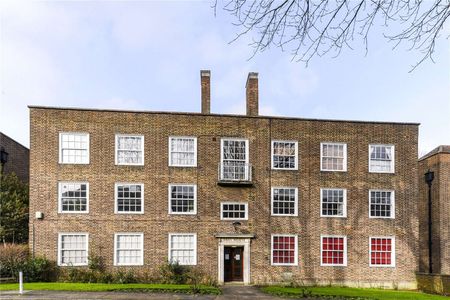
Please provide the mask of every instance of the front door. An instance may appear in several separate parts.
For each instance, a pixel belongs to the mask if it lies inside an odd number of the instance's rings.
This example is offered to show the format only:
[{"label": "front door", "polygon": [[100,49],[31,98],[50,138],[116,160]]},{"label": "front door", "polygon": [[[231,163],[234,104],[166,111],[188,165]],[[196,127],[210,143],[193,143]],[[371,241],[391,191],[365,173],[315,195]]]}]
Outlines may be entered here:
[{"label": "front door", "polygon": [[243,281],[243,253],[244,247],[224,247],[224,282],[235,281]]}]

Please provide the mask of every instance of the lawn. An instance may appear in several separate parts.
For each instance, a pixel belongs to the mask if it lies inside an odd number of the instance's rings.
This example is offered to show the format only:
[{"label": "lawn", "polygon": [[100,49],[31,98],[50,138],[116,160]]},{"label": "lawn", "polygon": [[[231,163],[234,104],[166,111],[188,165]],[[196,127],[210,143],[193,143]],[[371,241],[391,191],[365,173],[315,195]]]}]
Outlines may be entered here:
[{"label": "lawn", "polygon": [[[412,300],[410,299],[419,300],[450,300],[450,297],[436,295],[432,295],[414,291],[403,291],[393,290],[371,289],[353,288],[333,287],[307,287],[306,289],[311,291],[314,296],[322,295],[323,296],[337,296],[368,299],[387,300]],[[260,289],[264,292],[275,295],[280,296],[294,297],[302,295],[302,288],[285,287],[275,286],[267,286]]]},{"label": "lawn", "polygon": [[[49,282],[51,283],[43,282],[39,282],[37,283],[24,283],[24,290],[38,290],[61,291],[90,291],[94,292],[115,291],[119,291],[126,292],[124,291],[143,292],[159,292],[182,293],[192,293],[192,286],[185,284],[113,284],[91,283],[71,283]],[[221,294],[221,289],[209,286],[200,286],[199,294]],[[6,284],[0,284],[0,290],[18,290],[20,286],[16,283],[10,283]]]}]

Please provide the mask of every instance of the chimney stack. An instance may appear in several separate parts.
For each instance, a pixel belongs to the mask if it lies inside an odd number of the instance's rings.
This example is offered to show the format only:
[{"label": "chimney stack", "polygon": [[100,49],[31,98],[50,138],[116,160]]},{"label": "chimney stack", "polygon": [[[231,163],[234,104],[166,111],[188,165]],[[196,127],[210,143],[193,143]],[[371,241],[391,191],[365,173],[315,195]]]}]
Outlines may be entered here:
[{"label": "chimney stack", "polygon": [[201,113],[204,114],[210,114],[210,104],[211,100],[210,91],[210,78],[211,74],[210,70],[202,70],[200,71],[201,79]]},{"label": "chimney stack", "polygon": [[246,86],[246,98],[247,116],[258,116],[258,73],[256,72],[250,72],[248,75]]}]

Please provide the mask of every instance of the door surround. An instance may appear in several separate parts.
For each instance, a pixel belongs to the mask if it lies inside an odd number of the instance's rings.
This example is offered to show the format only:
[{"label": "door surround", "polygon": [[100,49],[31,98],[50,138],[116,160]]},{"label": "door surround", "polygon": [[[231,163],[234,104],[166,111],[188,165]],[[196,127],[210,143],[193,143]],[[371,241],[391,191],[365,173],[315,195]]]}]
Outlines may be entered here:
[{"label": "door surround", "polygon": [[244,257],[243,266],[243,284],[247,285],[250,284],[250,249],[251,239],[254,238],[254,234],[225,234],[218,234],[214,236],[218,239],[218,279],[219,284],[224,284],[224,246],[234,246],[243,247],[243,259]]}]

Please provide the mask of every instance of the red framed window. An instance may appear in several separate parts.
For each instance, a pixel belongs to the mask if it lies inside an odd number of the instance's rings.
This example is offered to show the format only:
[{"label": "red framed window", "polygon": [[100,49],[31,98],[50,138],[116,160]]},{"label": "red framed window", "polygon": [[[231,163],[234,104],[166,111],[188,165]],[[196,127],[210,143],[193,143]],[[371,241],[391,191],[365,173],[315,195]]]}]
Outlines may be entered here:
[{"label": "red framed window", "polygon": [[340,236],[322,236],[321,243],[321,265],[341,266],[345,266],[347,264],[346,253],[347,252],[346,237]]},{"label": "red framed window", "polygon": [[394,266],[394,238],[390,237],[370,237],[370,266]]},{"label": "red framed window", "polygon": [[297,265],[297,235],[272,235],[272,265]]}]

